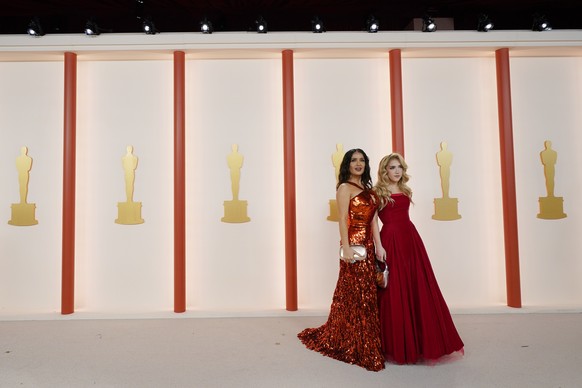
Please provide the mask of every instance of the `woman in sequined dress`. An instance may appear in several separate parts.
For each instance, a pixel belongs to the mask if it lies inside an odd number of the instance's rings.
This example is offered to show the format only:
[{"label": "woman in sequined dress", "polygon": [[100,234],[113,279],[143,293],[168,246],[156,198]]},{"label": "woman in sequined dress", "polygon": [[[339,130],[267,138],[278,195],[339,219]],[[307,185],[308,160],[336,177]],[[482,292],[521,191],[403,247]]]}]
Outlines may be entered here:
[{"label": "woman in sequined dress", "polygon": [[[310,349],[332,358],[348,363],[357,365],[372,371],[378,371],[384,369],[384,359],[381,350],[377,302],[375,256],[384,259],[385,253],[381,246],[377,218],[378,199],[372,190],[369,161],[367,156],[362,149],[353,149],[346,152],[341,163],[336,195],[338,207],[341,245],[344,253],[340,265],[339,275],[333,297],[327,322],[318,328],[308,328],[298,334],[299,339]],[[350,245],[365,245],[367,249],[367,258],[360,260],[353,260],[358,258]]]},{"label": "woman in sequined dress", "polygon": [[379,218],[382,223],[381,232],[381,243],[386,253],[386,262],[389,269],[389,280],[387,289],[379,289],[378,294],[382,349],[387,360],[400,364],[412,364],[421,361],[432,363],[443,356],[456,352],[462,353],[464,344],[458,334],[448,308],[439,288],[421,237],[409,217],[409,208],[411,201],[412,192],[408,185],[407,165],[400,154],[394,153],[383,158],[379,164],[378,179],[374,189],[380,200]]}]

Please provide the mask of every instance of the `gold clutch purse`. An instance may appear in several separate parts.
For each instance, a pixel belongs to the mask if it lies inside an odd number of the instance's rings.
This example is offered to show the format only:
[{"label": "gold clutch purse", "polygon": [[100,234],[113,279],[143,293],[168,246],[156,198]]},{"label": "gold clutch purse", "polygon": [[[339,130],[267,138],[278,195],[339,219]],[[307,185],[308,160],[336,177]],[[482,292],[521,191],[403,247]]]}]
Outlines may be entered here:
[{"label": "gold clutch purse", "polygon": [[[350,246],[354,251],[355,252],[354,259],[349,261],[351,263],[355,263],[356,261],[360,261],[366,259],[367,257],[367,251],[365,246],[363,245],[350,245]],[[344,256],[343,247],[340,247],[339,254],[340,260],[344,258]]]}]

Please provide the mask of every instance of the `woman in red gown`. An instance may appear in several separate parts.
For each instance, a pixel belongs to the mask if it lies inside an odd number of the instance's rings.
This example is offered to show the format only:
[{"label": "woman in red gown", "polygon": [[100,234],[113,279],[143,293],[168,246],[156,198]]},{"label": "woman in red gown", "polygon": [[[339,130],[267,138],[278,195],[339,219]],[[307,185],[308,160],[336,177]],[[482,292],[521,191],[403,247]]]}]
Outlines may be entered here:
[{"label": "woman in red gown", "polygon": [[[375,256],[384,257],[384,252],[381,246],[377,220],[378,199],[373,191],[370,173],[369,159],[361,149],[354,149],[346,152],[340,167],[336,196],[338,205],[340,235],[343,257],[340,261],[339,275],[327,322],[318,328],[308,328],[298,334],[299,339],[310,349],[332,358],[348,363],[357,365],[372,371],[378,371],[384,369],[384,358],[381,351],[379,322],[377,310],[377,302]],[[365,245],[367,253],[366,257],[360,259],[349,245]]]},{"label": "woman in red gown", "polygon": [[457,331],[432,269],[426,249],[418,232],[408,216],[412,192],[408,185],[407,166],[401,154],[393,153],[381,159],[378,172],[378,180],[374,189],[380,199],[380,209],[378,215],[383,224],[380,232],[382,245],[386,253],[386,260],[389,270],[389,280],[387,289],[379,289],[378,296],[382,349],[387,360],[400,364],[412,364],[422,360],[431,362],[445,355],[458,351],[462,352],[464,345]]}]

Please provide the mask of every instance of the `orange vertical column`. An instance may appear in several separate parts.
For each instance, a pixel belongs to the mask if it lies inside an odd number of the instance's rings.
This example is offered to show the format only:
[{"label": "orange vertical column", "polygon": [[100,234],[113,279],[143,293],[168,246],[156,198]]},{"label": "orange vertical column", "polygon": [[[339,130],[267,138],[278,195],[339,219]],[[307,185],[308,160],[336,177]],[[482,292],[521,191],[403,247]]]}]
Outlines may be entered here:
[{"label": "orange vertical column", "polygon": [[391,114],[392,134],[392,151],[397,152],[404,156],[404,137],[403,114],[402,82],[401,61],[401,49],[394,49],[389,51],[390,79]]},{"label": "orange vertical column", "polygon": [[283,50],[282,56],[283,100],[284,172],[285,208],[285,262],[286,284],[286,308],[289,312],[298,310],[297,293],[297,249],[296,226],[296,196],[295,173],[294,112],[294,86],[293,63],[293,50]]},{"label": "orange vertical column", "polygon": [[185,233],[185,120],[185,53],[177,50],[174,54],[174,312],[178,313],[185,312],[186,308],[185,242],[186,238]]},{"label": "orange vertical column", "polygon": [[502,191],[506,272],[507,304],[511,307],[521,307],[520,275],[519,262],[518,234],[515,177],[515,173],[513,145],[512,113],[510,79],[509,51],[506,47],[495,51],[497,78],[498,112],[499,123]]},{"label": "orange vertical column", "polygon": [[74,312],[75,253],[75,207],[76,199],[75,195],[76,173],[76,91],[77,69],[77,55],[67,51],[64,55],[64,118],[63,167],[63,198],[62,221],[62,277],[61,300],[61,314],[70,314]]}]

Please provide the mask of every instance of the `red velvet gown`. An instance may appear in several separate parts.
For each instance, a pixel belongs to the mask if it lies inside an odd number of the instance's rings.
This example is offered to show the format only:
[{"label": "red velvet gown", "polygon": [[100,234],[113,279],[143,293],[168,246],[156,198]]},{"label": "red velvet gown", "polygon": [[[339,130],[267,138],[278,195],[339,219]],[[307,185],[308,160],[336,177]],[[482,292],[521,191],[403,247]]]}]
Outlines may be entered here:
[{"label": "red velvet gown", "polygon": [[378,296],[382,347],[386,360],[400,364],[411,364],[423,360],[434,360],[453,352],[462,350],[464,345],[457,331],[432,269],[427,252],[419,234],[409,217],[410,198],[403,194],[393,194],[394,203],[388,203],[379,213],[379,217],[383,224],[380,232],[382,244],[387,254],[386,262],[389,268],[389,281],[387,289],[379,289]]},{"label": "red velvet gown", "polygon": [[357,365],[372,371],[378,371],[384,368],[384,358],[381,351],[379,322],[377,310],[377,287],[375,281],[375,253],[372,234],[370,226],[377,208],[377,198],[371,190],[365,190],[352,198],[349,205],[348,226],[348,233],[350,244],[361,244],[367,246],[367,259],[350,263],[339,259],[340,270],[327,322],[318,328],[307,328],[297,335],[307,348],[319,352],[324,355],[344,362]]}]

